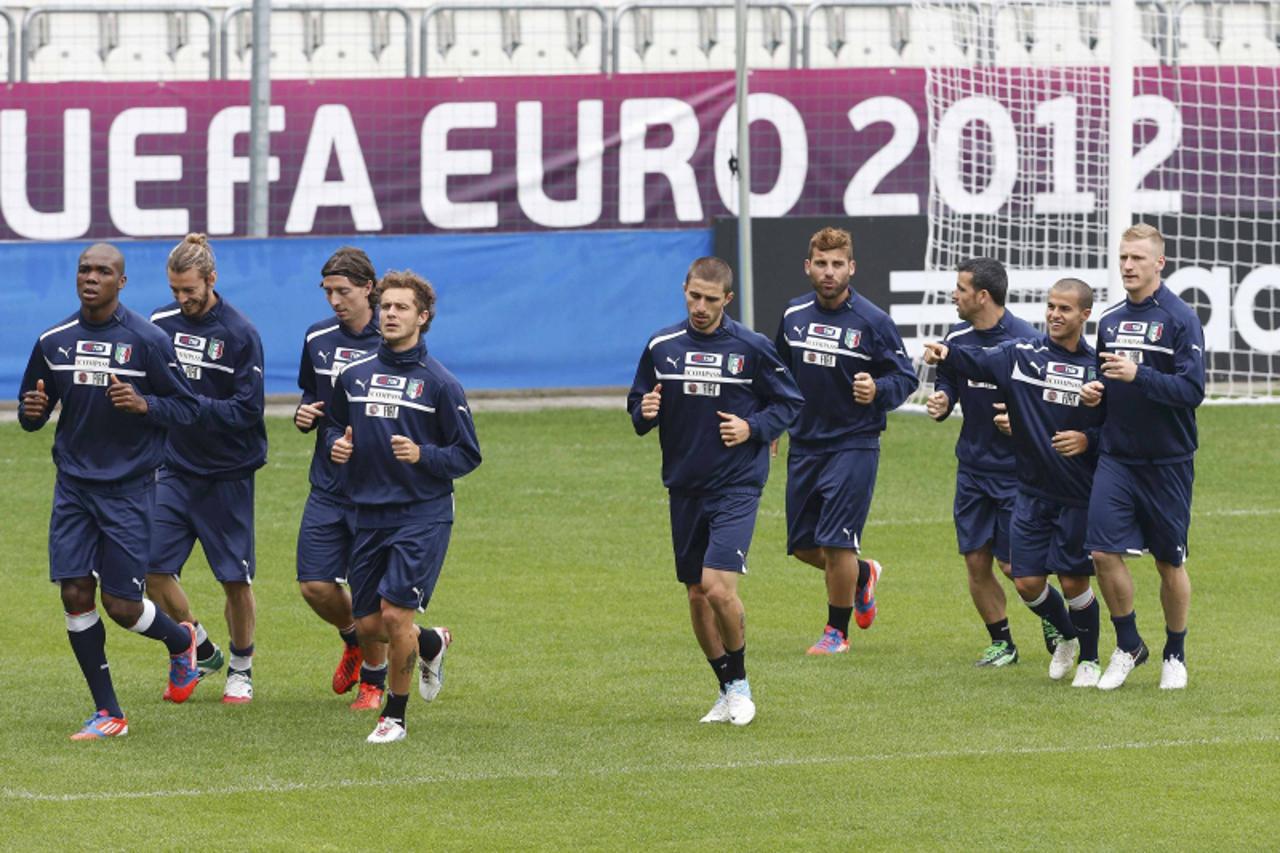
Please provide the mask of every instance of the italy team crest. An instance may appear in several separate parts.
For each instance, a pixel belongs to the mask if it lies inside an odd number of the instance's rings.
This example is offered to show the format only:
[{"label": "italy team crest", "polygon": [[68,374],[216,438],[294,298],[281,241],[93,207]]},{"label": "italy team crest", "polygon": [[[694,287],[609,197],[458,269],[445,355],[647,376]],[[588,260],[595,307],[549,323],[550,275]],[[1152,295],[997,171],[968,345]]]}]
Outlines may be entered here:
[{"label": "italy team crest", "polygon": [[1148,326],[1147,333],[1147,339],[1152,343],[1158,342],[1161,339],[1163,327],[1163,322],[1153,322]]},{"label": "italy team crest", "polygon": [[219,339],[214,338],[209,340],[206,352],[210,359],[218,361],[224,352],[225,344]]},{"label": "italy team crest", "polygon": [[861,330],[857,329],[845,329],[844,342],[846,347],[850,349],[855,349],[859,346],[861,337]]},{"label": "italy team crest", "polygon": [[132,351],[132,345],[121,343],[115,346],[114,355],[115,361],[119,364],[123,365],[128,363],[131,357]]},{"label": "italy team crest", "polygon": [[726,367],[730,375],[737,375],[743,372],[745,362],[745,356],[736,354],[730,354],[726,361]]},{"label": "italy team crest", "polygon": [[422,394],[424,386],[424,382],[419,379],[410,379],[407,384],[404,393],[406,398],[411,399],[419,398]]}]

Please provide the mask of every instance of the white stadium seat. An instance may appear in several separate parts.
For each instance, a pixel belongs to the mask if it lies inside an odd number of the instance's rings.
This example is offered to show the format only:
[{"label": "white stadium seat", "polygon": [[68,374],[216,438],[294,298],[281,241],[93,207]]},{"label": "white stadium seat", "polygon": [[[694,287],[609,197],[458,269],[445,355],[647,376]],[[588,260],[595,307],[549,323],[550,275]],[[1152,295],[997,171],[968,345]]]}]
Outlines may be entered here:
[{"label": "white stadium seat", "polygon": [[1276,46],[1274,21],[1270,19],[1268,6],[1258,3],[1231,3],[1220,6],[1222,40],[1219,46],[1221,61],[1226,64],[1265,65],[1280,65],[1280,50]]},{"label": "white stadium seat", "polygon": [[975,46],[969,45],[968,53],[962,43],[966,36],[958,31],[956,17],[950,9],[918,9],[912,11],[909,18],[905,44],[901,54],[901,64],[911,66],[940,66],[959,67],[974,65]]}]

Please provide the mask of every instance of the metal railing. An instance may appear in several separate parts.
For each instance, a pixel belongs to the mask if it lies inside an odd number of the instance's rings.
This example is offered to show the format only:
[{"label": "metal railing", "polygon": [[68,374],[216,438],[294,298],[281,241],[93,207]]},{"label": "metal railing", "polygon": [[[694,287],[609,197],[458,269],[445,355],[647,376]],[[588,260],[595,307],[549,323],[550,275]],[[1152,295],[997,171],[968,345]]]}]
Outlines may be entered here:
[{"label": "metal railing", "polygon": [[[327,12],[352,12],[383,13],[398,16],[404,23],[405,77],[413,77],[413,29],[409,12],[403,6],[387,5],[332,4],[298,3],[280,3],[272,2],[271,12],[296,12],[306,15],[317,14],[322,15]],[[234,19],[252,12],[252,3],[242,3],[228,7],[222,18],[220,30],[220,65],[223,79],[229,79],[231,40],[229,30]],[[309,58],[319,42],[304,46],[304,53]]]},{"label": "metal railing", "polygon": [[[639,17],[650,11],[666,9],[693,10],[733,10],[736,4],[730,0],[718,0],[714,2],[655,2],[651,0],[640,0],[640,2],[628,2],[618,5],[614,11],[611,36],[612,50],[612,73],[619,73],[621,61],[621,26],[623,19],[629,15]],[[774,11],[786,18],[789,24],[788,49],[789,53],[788,68],[797,68],[799,56],[798,36],[801,32],[796,11],[792,6],[778,2],[754,2],[748,1],[749,10]],[[709,53],[709,46],[704,43],[703,50]]]},{"label": "metal railing", "polygon": [[[432,5],[423,12],[420,25],[419,52],[419,74],[424,77],[428,75],[430,46],[429,25],[443,15],[459,12],[496,11],[502,16],[502,48],[509,58],[520,43],[519,26],[519,14],[523,11],[559,11],[594,16],[599,22],[601,35],[600,58],[600,73],[608,73],[609,41],[608,15],[602,6],[593,4],[571,3],[557,3],[497,2],[476,4],[468,3],[449,3]],[[568,27],[566,50],[575,57],[586,46],[585,31],[580,27]]]},{"label": "metal railing", "polygon": [[0,8],[0,20],[4,21],[6,29],[6,63],[7,67],[6,76],[6,83],[14,83],[17,66],[17,42],[14,18],[6,11]]},{"label": "metal railing", "polygon": [[[218,33],[213,14],[208,8],[200,6],[105,6],[83,5],[58,5],[60,6],[32,7],[25,13],[21,27],[22,35],[20,78],[24,83],[29,80],[30,60],[39,47],[32,35],[32,28],[38,20],[58,14],[138,15],[143,14],[198,14],[206,19],[208,26],[208,47],[209,79],[216,79],[216,70]],[[99,56],[104,62],[109,49],[102,46],[103,34],[100,30],[99,37],[100,41]],[[12,64],[12,51],[9,58]]]}]

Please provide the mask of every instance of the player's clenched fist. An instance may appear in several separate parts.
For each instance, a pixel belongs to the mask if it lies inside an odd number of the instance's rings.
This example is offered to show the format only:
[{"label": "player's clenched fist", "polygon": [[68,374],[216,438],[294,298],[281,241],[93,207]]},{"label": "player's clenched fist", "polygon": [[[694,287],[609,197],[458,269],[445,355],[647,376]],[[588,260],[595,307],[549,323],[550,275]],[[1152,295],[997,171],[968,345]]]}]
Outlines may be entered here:
[{"label": "player's clenched fist", "polygon": [[1104,390],[1104,386],[1102,382],[1096,380],[1084,384],[1081,388],[1081,401],[1085,406],[1094,407],[1100,404]]},{"label": "player's clenched fist", "polygon": [[145,414],[148,410],[148,405],[145,399],[139,394],[131,383],[122,382],[118,377],[113,374],[109,378],[108,394],[114,407],[125,412],[136,414]]},{"label": "player's clenched fist", "polygon": [[420,447],[411,439],[403,435],[393,434],[391,438],[391,445],[395,458],[399,461],[413,465],[419,461],[421,452]]},{"label": "player's clenched fist", "polygon": [[1102,363],[1100,369],[1104,377],[1128,383],[1133,382],[1136,377],[1138,368],[1137,364],[1125,356],[1104,351],[1101,355]]},{"label": "player's clenched fist", "polygon": [[38,420],[44,417],[49,405],[49,400],[45,390],[44,379],[37,379],[35,389],[25,392],[22,397],[22,416],[28,420]]},{"label": "player's clenched fist", "polygon": [[750,437],[750,426],[745,420],[731,413],[717,411],[716,413],[721,419],[719,430],[721,438],[726,447],[732,447],[746,442]]},{"label": "player's clenched fist", "polygon": [[353,435],[351,426],[347,426],[343,435],[335,440],[331,448],[330,455],[332,461],[337,464],[344,464],[349,461],[353,453]]},{"label": "player's clenched fist", "polygon": [[642,396],[641,403],[641,413],[643,418],[647,420],[652,420],[658,417],[661,401],[661,391],[662,385],[658,382],[653,390]]},{"label": "player's clenched fist", "polygon": [[993,423],[997,430],[1007,436],[1011,436],[1012,432],[1006,403],[993,403],[993,409],[997,412],[993,417]]},{"label": "player's clenched fist", "polygon": [[930,394],[926,400],[926,410],[930,417],[936,419],[940,419],[947,414],[950,407],[950,402],[949,398],[945,392],[939,390]]},{"label": "player's clenched fist", "polygon": [[871,403],[875,398],[877,390],[874,380],[869,373],[862,372],[855,375],[853,385],[853,397],[858,404],[866,405]]},{"label": "player's clenched fist", "polygon": [[308,404],[300,404],[295,413],[295,424],[299,429],[304,431],[309,430],[313,427],[318,419],[323,416],[323,400]]},{"label": "player's clenched fist", "polygon": [[949,347],[944,344],[936,342],[926,342],[924,345],[924,352],[923,356],[926,364],[935,365],[945,360],[949,351]]}]

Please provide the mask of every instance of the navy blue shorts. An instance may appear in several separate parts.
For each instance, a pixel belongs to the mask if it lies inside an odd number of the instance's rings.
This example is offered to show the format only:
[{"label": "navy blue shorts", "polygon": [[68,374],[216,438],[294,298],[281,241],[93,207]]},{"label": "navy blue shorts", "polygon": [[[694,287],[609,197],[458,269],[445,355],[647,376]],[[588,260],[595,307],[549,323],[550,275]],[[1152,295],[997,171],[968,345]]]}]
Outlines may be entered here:
[{"label": "navy blue shorts", "polygon": [[103,591],[119,598],[138,601],[143,597],[155,496],[155,484],[152,474],[123,483],[88,484],[59,475],[55,483],[49,533],[50,580],[54,582],[95,576]]},{"label": "navy blue shorts", "polygon": [[754,529],[760,496],[752,494],[737,494],[694,496],[671,493],[669,499],[672,538],[677,579],[686,585],[701,583],[703,567],[745,574],[747,570],[747,557]]},{"label": "navy blue shorts", "polygon": [[332,494],[312,488],[304,508],[296,546],[296,572],[298,582],[315,581],[346,582],[351,561],[351,552],[356,530],[354,505]]},{"label": "navy blue shorts", "polygon": [[195,477],[162,468],[157,477],[155,514],[150,547],[150,573],[180,575],[197,538],[218,582],[251,582],[256,572],[254,516],[254,476],[231,480],[212,480]]},{"label": "navy blue shorts", "polygon": [[435,521],[410,523],[395,527],[358,528],[354,538],[349,579],[354,617],[358,618],[380,612],[382,600],[403,608],[424,611],[429,603],[446,555],[452,528],[452,522]]},{"label": "navy blue shorts", "polygon": [[879,449],[850,449],[816,455],[789,454],[786,505],[788,538],[787,554],[818,547],[835,547],[860,551],[862,531],[869,513],[877,474]]},{"label": "navy blue shorts", "polygon": [[1148,550],[1158,561],[1180,567],[1189,555],[1188,540],[1194,471],[1194,460],[1166,465],[1132,465],[1121,463],[1106,455],[1100,455],[1091,493],[1086,547],[1100,552],[1136,555]]},{"label": "navy blue shorts", "polygon": [[1010,532],[1012,577],[1042,577],[1051,574],[1082,576],[1094,576],[1094,567],[1088,551],[1084,545],[1088,516],[1088,508],[1070,506],[1041,498],[1019,491],[1016,497]]},{"label": "navy blue shorts", "polygon": [[1012,476],[979,474],[961,469],[957,473],[953,513],[959,550],[961,554],[979,550],[990,543],[996,559],[1008,563],[1010,559],[1010,522],[1017,492],[1017,479]]}]

